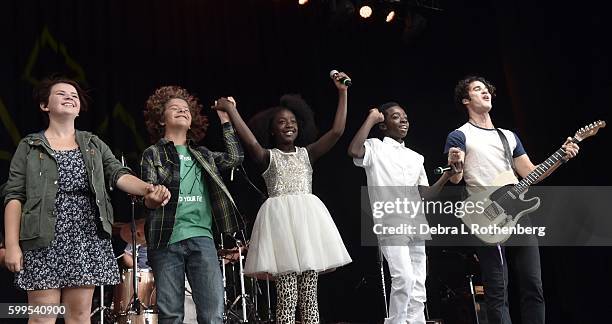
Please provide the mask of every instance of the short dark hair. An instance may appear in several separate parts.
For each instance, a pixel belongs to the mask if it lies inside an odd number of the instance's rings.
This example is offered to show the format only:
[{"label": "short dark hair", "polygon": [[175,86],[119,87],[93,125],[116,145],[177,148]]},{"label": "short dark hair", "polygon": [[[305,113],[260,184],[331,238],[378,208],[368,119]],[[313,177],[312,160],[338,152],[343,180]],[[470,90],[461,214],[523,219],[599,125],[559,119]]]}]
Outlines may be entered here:
[{"label": "short dark hair", "polygon": [[[385,115],[385,120],[387,120],[387,117],[385,112],[389,109],[393,107],[398,107],[402,109],[404,108],[398,103],[393,101],[391,101],[383,104],[378,107],[378,110]],[[374,131],[374,136],[381,138],[385,136],[385,132],[381,129],[381,125],[385,123],[383,122],[377,124],[377,126],[373,129]]]},{"label": "short dark hair", "polygon": [[77,82],[71,79],[59,76],[52,76],[44,79],[37,85],[35,87],[33,91],[33,98],[35,102],[39,105],[43,102],[46,107],[48,105],[49,99],[51,92],[52,87],[57,84],[62,83],[68,84],[74,87],[78,93],[80,104],[80,111],[87,111],[89,98],[88,94],[85,91]]},{"label": "short dark hair", "polygon": [[454,94],[455,104],[460,107],[464,106],[462,102],[464,98],[465,99],[469,99],[469,86],[472,82],[479,81],[483,83],[487,88],[490,94],[492,99],[496,97],[496,90],[495,86],[483,77],[476,75],[471,75],[464,78],[457,83],[454,90]]},{"label": "short dark hair", "polygon": [[378,108],[381,113],[382,111],[383,115],[387,109],[391,108],[396,106],[401,108],[401,106],[396,102],[390,101],[392,102],[387,102],[383,104]]}]

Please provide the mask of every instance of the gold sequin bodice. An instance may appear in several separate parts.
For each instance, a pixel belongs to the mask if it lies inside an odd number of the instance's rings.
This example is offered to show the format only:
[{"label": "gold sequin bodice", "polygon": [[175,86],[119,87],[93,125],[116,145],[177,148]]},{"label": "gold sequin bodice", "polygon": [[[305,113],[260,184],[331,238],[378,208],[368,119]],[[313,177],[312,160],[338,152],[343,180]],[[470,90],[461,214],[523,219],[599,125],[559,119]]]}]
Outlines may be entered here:
[{"label": "gold sequin bodice", "polygon": [[270,162],[267,170],[262,175],[266,183],[269,197],[274,197],[282,195],[301,194],[310,194],[312,191],[312,169],[306,148],[302,147],[296,147],[296,152],[285,153],[277,149],[270,149]]}]

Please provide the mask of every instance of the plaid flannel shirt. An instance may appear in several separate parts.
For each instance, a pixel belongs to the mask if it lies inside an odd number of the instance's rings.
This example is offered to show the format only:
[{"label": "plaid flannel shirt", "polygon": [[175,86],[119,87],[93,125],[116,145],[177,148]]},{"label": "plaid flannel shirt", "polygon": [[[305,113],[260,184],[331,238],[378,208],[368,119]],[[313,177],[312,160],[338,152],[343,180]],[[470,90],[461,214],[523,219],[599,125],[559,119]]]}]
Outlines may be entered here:
[{"label": "plaid flannel shirt", "polygon": [[[145,208],[146,221],[145,226],[145,234],[148,248],[153,249],[162,248],[167,246],[173,231],[176,215],[180,183],[180,163],[178,154],[173,142],[163,138],[155,144],[147,148],[143,153],[141,164],[141,174],[142,180],[149,183],[165,185],[171,192],[172,197],[166,206],[155,209]],[[244,157],[242,148],[230,123],[224,123],[223,128],[223,135],[226,152],[214,152],[202,146],[195,146],[192,141],[188,141],[188,149],[195,159],[201,166],[204,172],[209,191],[212,213],[216,230],[226,233],[232,233],[241,229],[237,220],[237,208],[230,193],[224,183],[219,171],[230,169],[241,164]]]}]

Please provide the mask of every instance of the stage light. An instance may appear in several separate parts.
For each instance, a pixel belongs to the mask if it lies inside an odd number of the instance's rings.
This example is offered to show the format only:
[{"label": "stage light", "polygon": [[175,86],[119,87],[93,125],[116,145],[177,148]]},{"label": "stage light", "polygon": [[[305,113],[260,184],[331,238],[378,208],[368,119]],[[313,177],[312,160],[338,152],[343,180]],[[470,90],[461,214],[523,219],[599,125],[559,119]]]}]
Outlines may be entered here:
[{"label": "stage light", "polygon": [[390,11],[387,15],[385,20],[386,22],[390,22],[394,19],[395,15],[395,11],[391,10],[393,11]]},{"label": "stage light", "polygon": [[298,0],[298,4],[300,5],[304,5],[309,1],[307,0]]},{"label": "stage light", "polygon": [[370,6],[364,5],[359,9],[359,13],[362,18],[369,18],[372,14],[372,9]]}]

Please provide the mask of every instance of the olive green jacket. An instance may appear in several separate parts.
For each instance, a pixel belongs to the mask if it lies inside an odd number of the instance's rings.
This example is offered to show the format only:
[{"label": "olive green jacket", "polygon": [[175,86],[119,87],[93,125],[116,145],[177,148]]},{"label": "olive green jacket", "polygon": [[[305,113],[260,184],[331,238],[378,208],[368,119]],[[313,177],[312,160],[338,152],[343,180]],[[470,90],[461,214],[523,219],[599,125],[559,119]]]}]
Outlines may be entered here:
[{"label": "olive green jacket", "polygon": [[[58,170],[57,163],[54,157],[55,153],[41,132],[28,135],[21,140],[11,161],[8,179],[5,190],[5,205],[12,200],[19,200],[22,205],[22,209],[20,229],[20,243],[22,250],[31,250],[48,246],[54,238],[56,217],[55,208],[55,201],[58,189]],[[76,130],[76,140],[84,159],[90,190],[98,208],[98,214],[104,230],[107,234],[112,234],[113,209],[106,189],[113,190],[119,178],[123,175],[131,173],[130,169],[123,166],[121,162],[117,160],[108,146],[100,139],[89,132]]]}]

